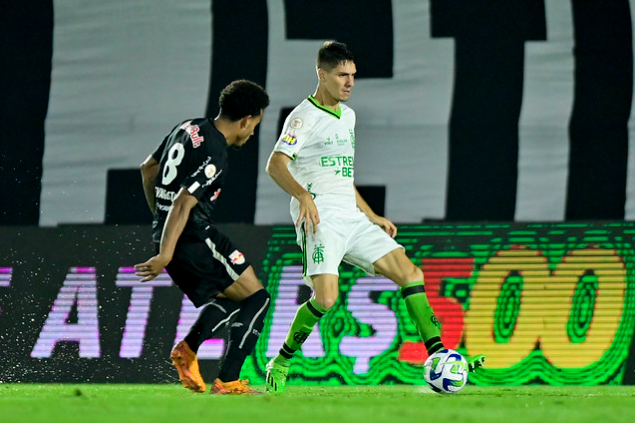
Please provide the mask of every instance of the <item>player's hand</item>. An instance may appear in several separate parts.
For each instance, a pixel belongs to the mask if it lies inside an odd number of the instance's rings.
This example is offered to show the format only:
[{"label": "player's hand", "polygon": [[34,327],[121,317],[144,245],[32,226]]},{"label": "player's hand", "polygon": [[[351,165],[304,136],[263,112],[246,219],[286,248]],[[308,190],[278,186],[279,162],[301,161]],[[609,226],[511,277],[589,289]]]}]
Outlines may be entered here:
[{"label": "player's hand", "polygon": [[381,216],[374,216],[369,218],[371,222],[379,226],[389,235],[394,239],[397,234],[397,229],[393,222]]},{"label": "player's hand", "polygon": [[314,235],[317,231],[317,226],[320,222],[318,210],[310,193],[302,194],[298,199],[299,203],[299,213],[297,221],[295,222],[295,226],[298,227],[304,222],[304,227],[305,233],[309,233],[311,230]]},{"label": "player's hand", "polygon": [[169,262],[170,260],[163,257],[160,254],[151,258],[147,261],[143,263],[137,264],[135,266],[135,275],[142,277],[141,282],[147,282],[157,277],[162,272]]}]

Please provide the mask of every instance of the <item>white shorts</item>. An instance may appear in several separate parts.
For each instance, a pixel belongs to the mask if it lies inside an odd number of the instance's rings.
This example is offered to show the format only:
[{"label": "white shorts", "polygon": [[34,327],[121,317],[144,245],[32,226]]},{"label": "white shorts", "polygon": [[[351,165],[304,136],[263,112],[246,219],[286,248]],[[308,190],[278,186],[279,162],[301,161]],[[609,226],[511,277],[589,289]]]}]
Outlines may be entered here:
[{"label": "white shorts", "polygon": [[316,233],[304,233],[303,225],[296,229],[298,245],[303,249],[303,277],[306,284],[311,287],[313,286],[311,276],[322,274],[330,274],[339,275],[338,268],[342,261],[358,267],[371,275],[375,275],[373,263],[395,249],[403,248],[380,227],[370,222],[367,216],[357,209],[342,215],[341,210],[332,213],[320,211],[320,222]]}]

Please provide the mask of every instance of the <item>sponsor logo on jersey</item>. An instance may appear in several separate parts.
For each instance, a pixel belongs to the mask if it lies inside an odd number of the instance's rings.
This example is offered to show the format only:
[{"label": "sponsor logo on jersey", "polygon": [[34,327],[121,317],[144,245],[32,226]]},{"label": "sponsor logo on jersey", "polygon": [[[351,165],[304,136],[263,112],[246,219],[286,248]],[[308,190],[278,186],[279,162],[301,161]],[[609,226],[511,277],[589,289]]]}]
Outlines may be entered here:
[{"label": "sponsor logo on jersey", "polygon": [[346,166],[354,166],[354,156],[321,156],[320,159],[320,165],[323,167]]},{"label": "sponsor logo on jersey", "polygon": [[210,165],[211,160],[211,156],[208,156],[198,167],[192,174],[191,177],[194,178],[202,171],[205,171],[209,163]]},{"label": "sponsor logo on jersey", "polygon": [[236,265],[237,264],[239,265],[245,263],[245,259],[243,254],[237,250],[234,250],[229,256],[231,263]]},{"label": "sponsor logo on jersey", "polygon": [[191,125],[191,121],[187,121],[189,122],[184,123],[180,128],[186,131],[189,135],[190,139],[192,142],[193,148],[198,148],[204,140],[204,137],[199,135],[200,127],[197,125]]},{"label": "sponsor logo on jersey", "polygon": [[285,135],[282,139],[283,143],[284,143],[291,146],[296,144],[297,142],[297,138],[293,135],[289,134],[285,134]]},{"label": "sponsor logo on jersey", "polygon": [[209,179],[213,177],[216,173],[216,166],[212,164],[208,164],[204,169],[204,172],[205,176]]},{"label": "sponsor logo on jersey", "polygon": [[155,195],[156,199],[159,199],[173,201],[176,195],[176,193],[172,191],[169,191],[161,187],[156,187],[155,185]]},{"label": "sponsor logo on jersey", "polygon": [[352,178],[353,176],[354,162],[354,156],[321,156],[320,159],[320,165],[323,167],[329,167],[334,168],[335,176],[349,177]]},{"label": "sponsor logo on jersey", "polygon": [[221,175],[222,171],[223,170],[219,170],[214,176],[210,178],[203,184],[202,183],[202,187],[206,188],[212,185],[215,180]]},{"label": "sponsor logo on jersey", "polygon": [[210,199],[210,201],[213,201],[217,199],[221,192],[221,188],[218,188],[214,193]]},{"label": "sponsor logo on jersey", "polygon": [[302,127],[303,126],[303,122],[300,118],[296,118],[291,121],[290,126],[291,128],[298,129]]}]

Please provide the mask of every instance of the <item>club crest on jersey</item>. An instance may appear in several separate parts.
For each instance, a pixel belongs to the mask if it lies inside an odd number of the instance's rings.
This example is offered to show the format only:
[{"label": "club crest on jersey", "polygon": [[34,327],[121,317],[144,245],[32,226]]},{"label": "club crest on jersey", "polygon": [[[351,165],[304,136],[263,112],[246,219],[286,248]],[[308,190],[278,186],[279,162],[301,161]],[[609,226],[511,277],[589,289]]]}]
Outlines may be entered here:
[{"label": "club crest on jersey", "polygon": [[237,250],[235,250],[229,255],[230,261],[231,259],[232,264],[239,265],[245,263],[245,259],[243,254]]},{"label": "club crest on jersey", "polygon": [[291,146],[295,145],[297,142],[297,138],[293,135],[289,134],[285,134],[285,135],[282,139],[283,143],[284,143]]},{"label": "club crest on jersey", "polygon": [[302,127],[303,123],[303,122],[300,118],[296,118],[292,120],[290,124],[291,128],[298,129]]},{"label": "club crest on jersey", "polygon": [[209,179],[213,177],[216,173],[216,169],[215,165],[211,164],[209,164],[204,168],[204,172],[205,176]]}]

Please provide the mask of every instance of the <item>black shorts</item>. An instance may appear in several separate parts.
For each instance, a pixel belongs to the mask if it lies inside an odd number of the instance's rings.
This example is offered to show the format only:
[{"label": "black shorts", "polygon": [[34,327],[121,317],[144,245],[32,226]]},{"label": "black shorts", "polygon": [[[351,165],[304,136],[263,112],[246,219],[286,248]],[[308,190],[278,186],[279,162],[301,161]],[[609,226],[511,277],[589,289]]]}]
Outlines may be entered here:
[{"label": "black shorts", "polygon": [[230,286],[251,265],[228,237],[213,227],[209,227],[202,235],[183,235],[177,243],[173,258],[166,268],[168,273],[176,285],[185,293],[195,306],[199,307],[207,303]]}]

